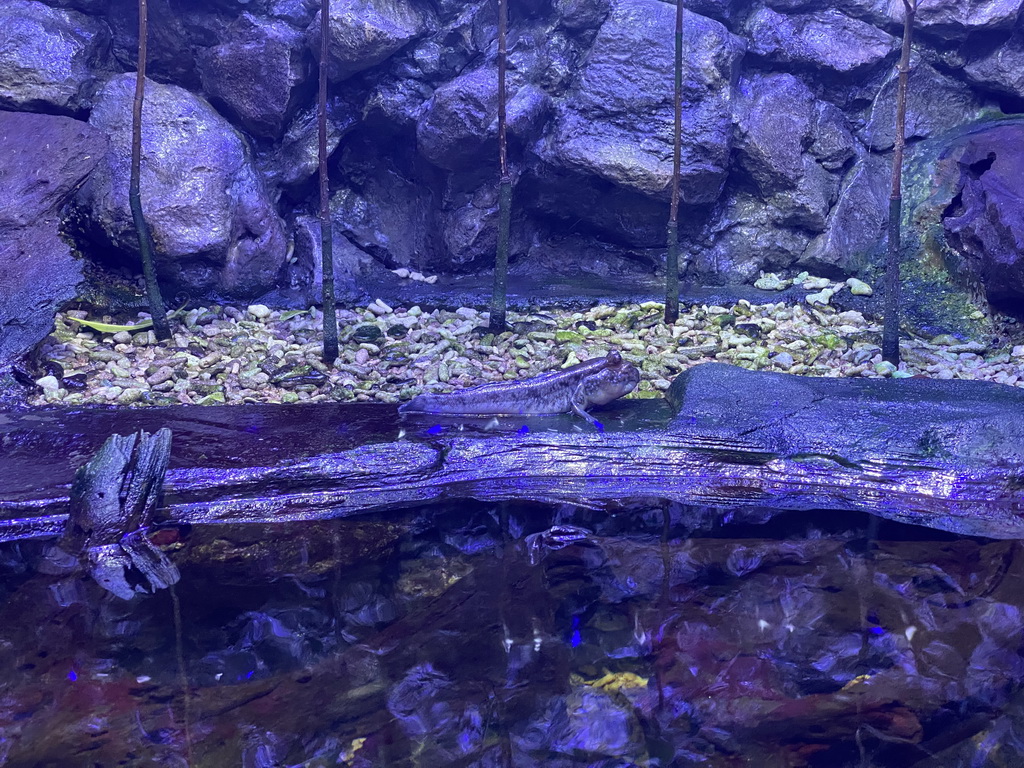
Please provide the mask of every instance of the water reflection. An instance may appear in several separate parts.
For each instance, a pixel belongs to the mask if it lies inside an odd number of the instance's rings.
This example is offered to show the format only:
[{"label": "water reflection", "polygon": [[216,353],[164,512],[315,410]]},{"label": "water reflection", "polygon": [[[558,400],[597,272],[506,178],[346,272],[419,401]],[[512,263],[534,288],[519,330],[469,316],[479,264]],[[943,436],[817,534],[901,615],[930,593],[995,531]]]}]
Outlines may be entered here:
[{"label": "water reflection", "polygon": [[295,524],[167,529],[155,537],[183,572],[175,591],[126,601],[110,596],[89,580],[51,577],[34,571],[40,543],[3,544],[0,559],[1,759],[9,766],[198,765],[303,766],[861,766],[1020,765],[1023,759],[1022,559],[1016,542],[991,542],[884,523],[876,539],[866,539],[867,517],[830,513],[786,514],[760,526],[740,521],[724,526],[714,510],[653,506],[610,514],[564,507],[464,505],[410,510],[402,517]]}]

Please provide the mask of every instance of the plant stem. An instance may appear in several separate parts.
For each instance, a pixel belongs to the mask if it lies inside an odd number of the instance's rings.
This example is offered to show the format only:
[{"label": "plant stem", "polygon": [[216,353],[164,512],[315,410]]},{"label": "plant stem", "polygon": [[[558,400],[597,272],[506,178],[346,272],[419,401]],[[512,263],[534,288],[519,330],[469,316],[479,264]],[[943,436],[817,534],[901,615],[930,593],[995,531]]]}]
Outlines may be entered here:
[{"label": "plant stem", "polygon": [[498,137],[500,178],[498,203],[499,213],[497,246],[488,330],[492,333],[502,333],[506,328],[508,263],[509,259],[512,187],[512,180],[508,165],[507,151],[506,99],[507,33],[507,0],[498,0]]},{"label": "plant stem", "polygon": [[140,187],[142,143],[142,121],[145,85],[148,26],[148,13],[147,0],[138,0],[139,30],[137,73],[132,115],[132,133],[129,190],[129,204],[138,238],[144,278],[154,333],[159,340],[167,340],[171,338],[168,320],[156,273],[152,236],[142,210]]},{"label": "plant stem", "polygon": [[333,235],[330,209],[327,138],[327,99],[330,16],[329,0],[321,0],[321,36],[318,93],[318,162],[320,210],[323,326],[323,359],[326,364],[331,364],[338,358],[339,350],[333,257]]},{"label": "plant stem", "polygon": [[885,269],[885,285],[882,354],[885,361],[898,365],[900,360],[899,341],[900,313],[900,278],[902,199],[901,183],[905,141],[906,99],[909,75],[913,22],[918,0],[903,0],[905,15],[901,55],[898,67],[898,76],[896,100],[896,116],[888,229],[888,244]]}]

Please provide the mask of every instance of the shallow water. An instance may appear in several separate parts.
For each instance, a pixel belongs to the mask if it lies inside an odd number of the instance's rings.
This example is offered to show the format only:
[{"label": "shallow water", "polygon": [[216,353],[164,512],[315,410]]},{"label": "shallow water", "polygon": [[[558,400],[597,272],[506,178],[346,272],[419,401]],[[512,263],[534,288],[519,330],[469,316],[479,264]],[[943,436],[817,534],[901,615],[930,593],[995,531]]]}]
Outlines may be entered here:
[{"label": "shallow water", "polygon": [[182,569],[176,588],[127,602],[104,593],[91,579],[50,577],[33,571],[41,542],[7,543],[0,549],[0,668],[6,670],[0,699],[1,754],[10,766],[225,765],[264,766],[856,766],[1015,765],[1024,761],[1021,636],[1024,561],[1017,543],[967,539],[850,514],[749,512],[727,520],[716,510],[651,504],[608,513],[530,504],[463,504],[410,509],[399,515],[300,524],[169,527],[154,535]]}]

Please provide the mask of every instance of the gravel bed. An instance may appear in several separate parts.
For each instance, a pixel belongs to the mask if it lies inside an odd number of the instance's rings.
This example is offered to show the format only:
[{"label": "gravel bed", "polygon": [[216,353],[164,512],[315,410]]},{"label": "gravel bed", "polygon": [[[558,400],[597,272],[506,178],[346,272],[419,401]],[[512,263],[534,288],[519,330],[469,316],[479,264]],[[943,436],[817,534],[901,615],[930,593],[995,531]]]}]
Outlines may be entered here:
[{"label": "gravel bed", "polygon": [[904,340],[899,368],[882,361],[880,351],[881,327],[854,311],[836,311],[827,301],[845,285],[813,277],[802,284],[809,290],[806,303],[752,305],[742,300],[731,306],[692,306],[671,326],[662,325],[662,304],[599,305],[587,311],[544,311],[508,315],[512,332],[480,335],[488,314],[472,308],[426,311],[416,306],[392,308],[378,299],[366,309],[339,309],[341,355],[332,367],[321,361],[320,311],[276,311],[259,304],[247,307],[215,306],[193,309],[172,321],[173,340],[158,345],[151,331],[99,333],[73,321],[85,313],[72,311],[57,314],[55,331],[40,348],[39,360],[51,361],[28,401],[31,405],[117,404],[122,406],[340,401],[397,403],[423,391],[444,392],[485,382],[522,378],[605,354],[613,347],[642,371],[642,381],[630,398],[657,398],[679,372],[699,362],[722,361],[750,368],[817,376],[971,378],[1024,387],[1024,339],[997,349],[944,337]]}]

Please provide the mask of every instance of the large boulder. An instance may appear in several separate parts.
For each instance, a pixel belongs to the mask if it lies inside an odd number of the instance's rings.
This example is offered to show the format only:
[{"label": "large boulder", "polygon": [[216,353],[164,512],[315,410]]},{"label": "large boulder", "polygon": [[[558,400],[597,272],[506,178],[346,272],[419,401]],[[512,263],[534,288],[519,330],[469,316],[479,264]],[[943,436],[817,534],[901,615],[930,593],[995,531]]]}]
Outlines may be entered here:
[{"label": "large boulder", "polygon": [[216,45],[201,52],[199,56],[199,67],[205,92],[213,103],[223,107],[225,112],[250,133],[258,137],[273,138],[280,136],[296,104],[300,87],[308,75],[304,35],[283,21],[272,21],[244,12],[227,30],[223,39]]},{"label": "large boulder", "polygon": [[66,117],[23,113],[0,112],[0,236],[0,353],[0,377],[15,358],[32,348],[52,330],[54,313],[64,303],[72,299],[82,279],[82,260],[73,256],[70,246],[59,234],[61,210],[77,188],[93,169],[106,150],[106,141],[102,132],[83,122]]},{"label": "large boulder", "polygon": [[[395,53],[427,31],[428,21],[423,12],[407,0],[338,0],[330,6],[330,31],[328,72],[330,79],[337,81],[345,79],[358,72],[382,63]],[[318,13],[307,29],[308,44],[319,58],[321,21]]]},{"label": "large boulder", "polygon": [[[610,15],[600,29],[576,83],[560,105],[550,139],[554,164],[579,175],[594,176],[650,197],[668,200],[672,166],[674,44],[672,35],[664,33],[674,27],[674,7],[658,0],[616,0]],[[707,204],[717,198],[728,173],[732,126],[731,98],[737,63],[743,52],[743,43],[718,22],[687,11],[684,20],[685,58],[681,192],[684,203]]]},{"label": "large boulder", "polygon": [[795,189],[803,173],[804,148],[809,143],[814,116],[815,96],[801,81],[789,74],[759,74],[740,82],[735,106],[737,126],[735,156],[740,166],[749,176],[760,193],[767,196],[779,191]]},{"label": "large boulder", "polygon": [[99,72],[109,51],[110,36],[105,24],[76,11],[55,9],[34,0],[7,0],[0,5],[0,107],[9,109],[75,113],[88,108]]},{"label": "large boulder", "polygon": [[750,52],[776,65],[797,65],[840,73],[860,73],[885,61],[900,46],[897,39],[867,22],[851,18],[835,10],[828,10],[805,14],[783,15],[769,8],[761,8],[750,17],[745,26]]},{"label": "large boulder", "polygon": [[958,151],[957,166],[960,176],[958,194],[943,220],[947,240],[964,258],[970,282],[983,285],[989,300],[997,304],[1021,306],[1024,301],[1024,124],[994,127],[971,136]]},{"label": "large boulder", "polygon": [[[208,103],[181,88],[147,81],[143,114],[141,195],[143,210],[155,241],[158,274],[173,285],[196,293],[211,293],[240,298],[256,296],[274,286],[288,249],[281,220],[239,134]],[[134,73],[111,78],[99,95],[89,123],[109,136],[110,146],[99,168],[82,191],[82,200],[105,239],[123,253],[138,254],[138,243],[128,201]]]}]

